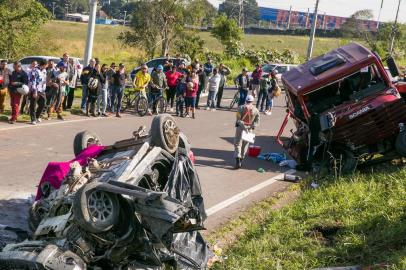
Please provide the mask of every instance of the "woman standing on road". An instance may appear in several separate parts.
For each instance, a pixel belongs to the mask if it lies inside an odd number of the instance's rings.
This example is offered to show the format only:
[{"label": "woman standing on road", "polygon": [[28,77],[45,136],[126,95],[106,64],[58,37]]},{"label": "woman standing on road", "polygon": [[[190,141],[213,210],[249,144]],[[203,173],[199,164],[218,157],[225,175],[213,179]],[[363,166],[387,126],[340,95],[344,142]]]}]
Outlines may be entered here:
[{"label": "woman standing on road", "polygon": [[192,70],[190,77],[189,75],[187,81],[188,82],[187,87],[185,100],[186,106],[186,113],[190,118],[190,111],[192,111],[192,118],[195,119],[195,114],[196,98],[198,90],[199,84],[199,79],[197,73],[196,75],[196,70]]}]

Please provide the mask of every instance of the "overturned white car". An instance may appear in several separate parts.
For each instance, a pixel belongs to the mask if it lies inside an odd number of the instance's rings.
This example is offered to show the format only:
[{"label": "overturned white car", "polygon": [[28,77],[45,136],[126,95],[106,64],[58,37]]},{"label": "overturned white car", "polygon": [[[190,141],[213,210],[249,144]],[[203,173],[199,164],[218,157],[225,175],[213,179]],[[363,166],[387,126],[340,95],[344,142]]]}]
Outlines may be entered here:
[{"label": "overturned white car", "polygon": [[212,254],[198,230],[204,229],[203,222],[206,218],[199,180],[193,164],[193,155],[185,135],[180,132],[173,118],[168,115],[159,115],[153,119],[150,132],[146,134],[144,126],[133,134],[133,138],[117,142],[110,146],[101,146],[100,139],[95,135],[88,132],[79,133],[74,140],[75,159],[66,163],[50,163],[40,183],[36,201],[30,210],[29,225],[33,232],[31,237],[23,242],[7,245],[0,254],[0,269],[167,269],[171,267],[175,269],[205,269]]}]

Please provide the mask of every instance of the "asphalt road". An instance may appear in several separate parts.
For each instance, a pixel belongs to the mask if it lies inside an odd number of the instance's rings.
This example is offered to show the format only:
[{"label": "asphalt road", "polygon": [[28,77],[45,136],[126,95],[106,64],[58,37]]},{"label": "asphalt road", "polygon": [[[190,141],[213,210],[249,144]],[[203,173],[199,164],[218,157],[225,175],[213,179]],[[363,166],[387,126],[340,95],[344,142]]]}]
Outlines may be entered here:
[{"label": "asphalt road", "polygon": [[[111,144],[118,140],[131,137],[132,132],[142,125],[150,126],[152,117],[140,117],[133,115],[127,115],[120,119],[114,117],[94,119],[77,118],[71,121],[42,123],[36,126],[24,124],[9,125],[5,123],[0,123],[0,224],[9,224],[17,221],[21,221],[25,214],[26,201],[18,199],[25,198],[35,192],[37,184],[42,175],[44,169],[49,161],[66,161],[73,158],[73,150],[72,145],[75,134],[84,130],[90,130],[96,132],[102,139],[103,144]],[[274,180],[281,179],[281,174],[288,168],[280,168],[277,164],[252,158],[246,159],[241,170],[234,170],[233,145],[235,112],[227,110],[208,111],[198,110],[195,119],[176,118],[177,122],[181,129],[189,138],[196,158],[196,165],[202,186],[206,209],[211,213],[205,225],[208,229],[212,229],[239,213],[241,209],[250,205],[253,201],[260,200],[287,187],[288,183]],[[261,115],[261,122],[257,132],[256,144],[260,145],[263,152],[283,152],[282,148],[274,140],[285,115],[284,96],[277,98],[272,116]],[[267,171],[263,173],[257,172],[257,168],[263,168]],[[227,106],[231,100],[225,99],[223,104]],[[226,96],[231,96],[234,92],[229,91]]]}]

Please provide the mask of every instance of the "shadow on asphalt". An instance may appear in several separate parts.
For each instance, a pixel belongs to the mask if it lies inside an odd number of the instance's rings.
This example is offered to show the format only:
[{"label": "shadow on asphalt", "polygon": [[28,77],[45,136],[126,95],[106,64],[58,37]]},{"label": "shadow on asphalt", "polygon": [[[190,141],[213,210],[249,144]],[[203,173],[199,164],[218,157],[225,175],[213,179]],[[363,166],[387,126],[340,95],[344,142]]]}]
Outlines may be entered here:
[{"label": "shadow on asphalt", "polygon": [[0,225],[8,226],[21,229],[27,231],[29,230],[27,221],[28,217],[28,213],[29,209],[33,202],[29,199],[10,199],[8,200],[0,200]]},{"label": "shadow on asphalt", "polygon": [[[234,137],[220,137],[231,145],[229,150],[222,150],[206,148],[192,148],[193,152],[196,157],[196,166],[203,166],[221,168],[225,169],[234,170],[235,163],[234,154]],[[266,170],[271,172],[278,173],[282,172],[286,170],[286,168],[280,166],[270,161],[266,161],[251,157],[247,156],[243,162],[243,169],[250,170],[255,170],[262,168]],[[283,149],[275,140],[275,136],[257,136],[255,140],[255,145],[259,145],[262,149],[262,153],[274,152],[281,153],[286,153]]]}]

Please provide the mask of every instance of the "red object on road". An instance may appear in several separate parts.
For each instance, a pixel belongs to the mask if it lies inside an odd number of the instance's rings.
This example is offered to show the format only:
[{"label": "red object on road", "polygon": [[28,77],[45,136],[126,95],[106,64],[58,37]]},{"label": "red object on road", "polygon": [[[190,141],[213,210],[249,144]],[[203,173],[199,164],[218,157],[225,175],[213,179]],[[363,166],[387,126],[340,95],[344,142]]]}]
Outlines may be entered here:
[{"label": "red object on road", "polygon": [[250,145],[248,151],[248,156],[253,157],[258,157],[261,152],[261,147],[259,146],[254,145]]}]

